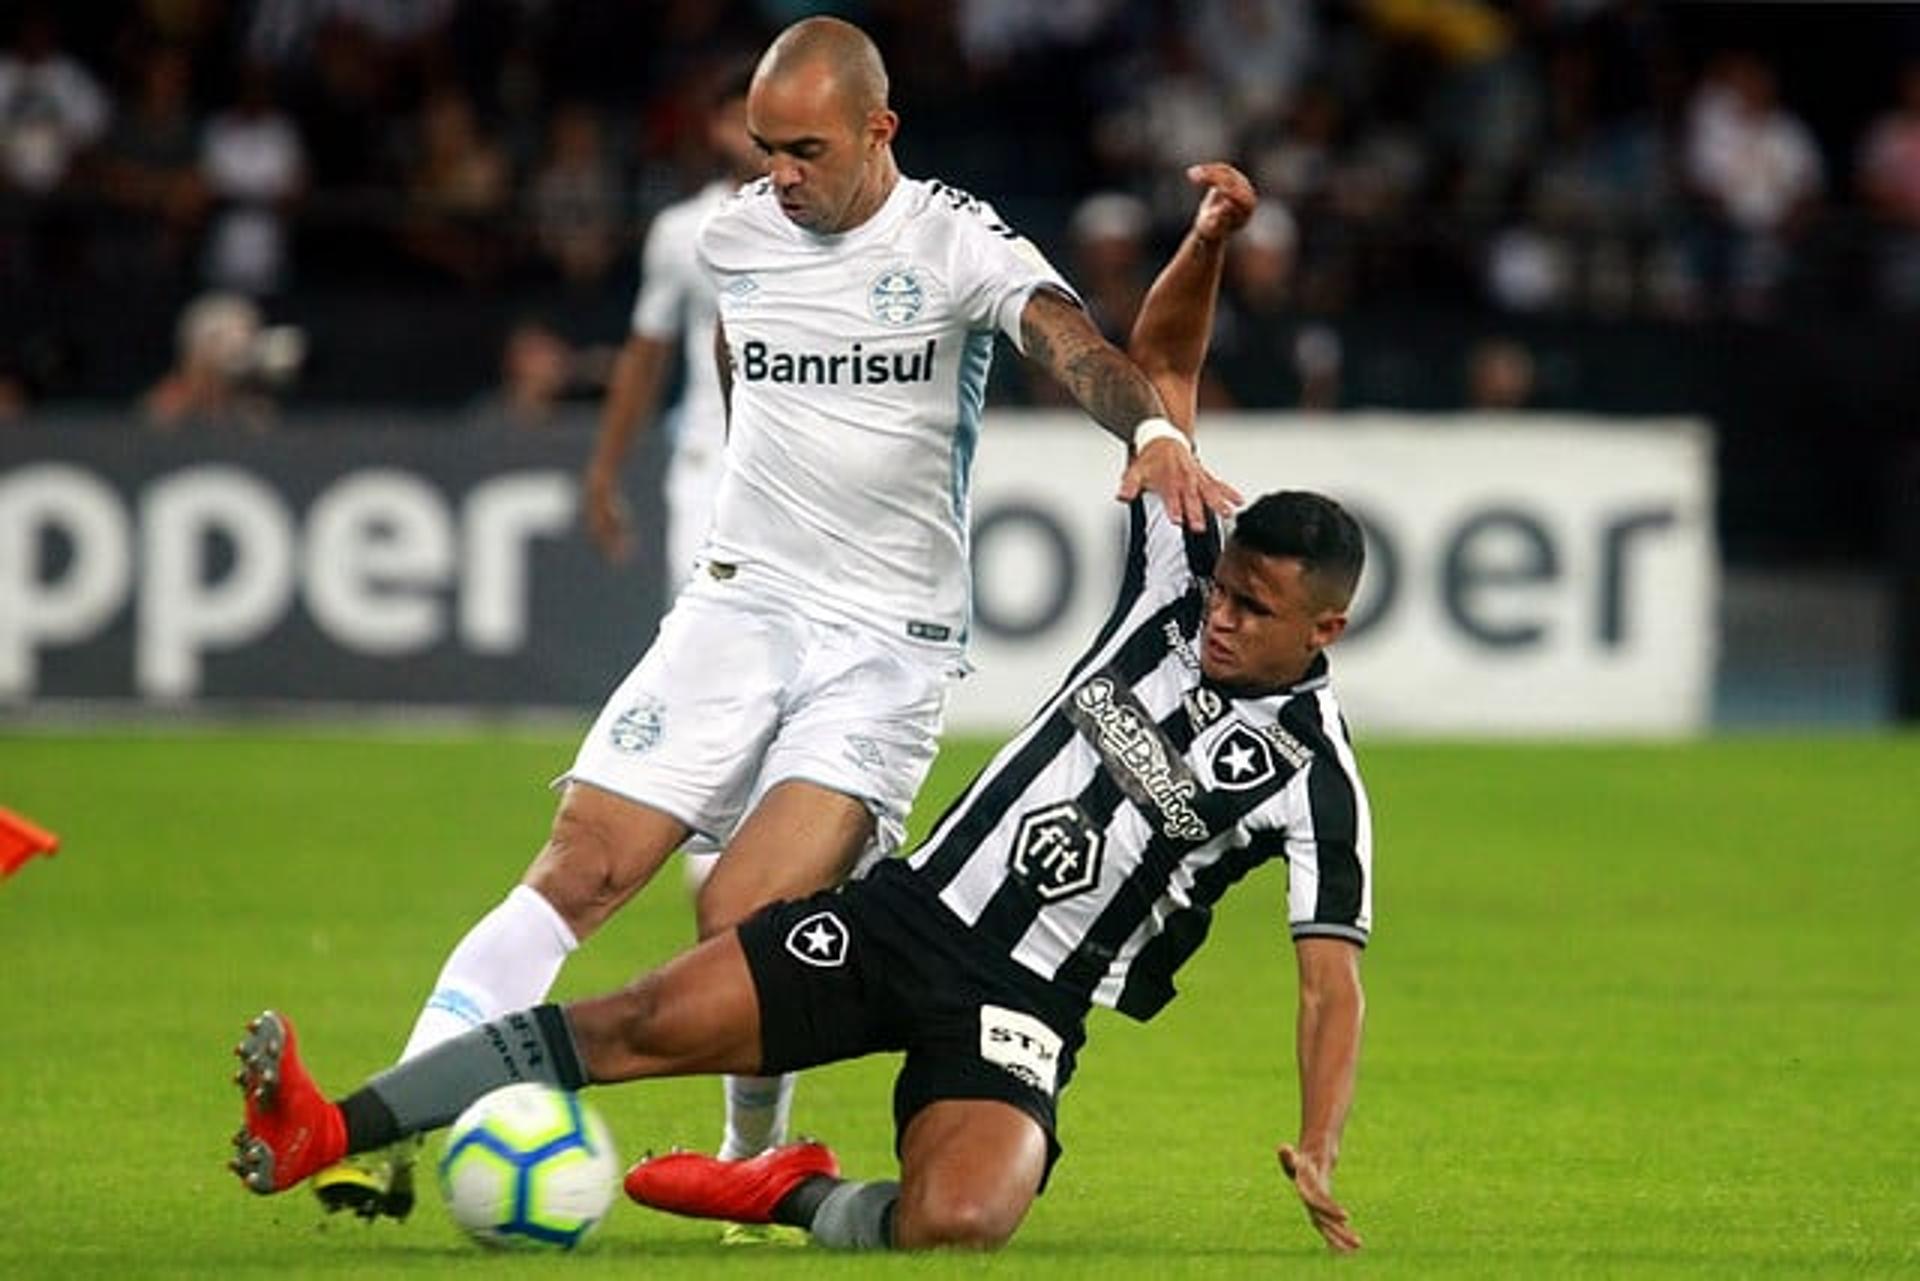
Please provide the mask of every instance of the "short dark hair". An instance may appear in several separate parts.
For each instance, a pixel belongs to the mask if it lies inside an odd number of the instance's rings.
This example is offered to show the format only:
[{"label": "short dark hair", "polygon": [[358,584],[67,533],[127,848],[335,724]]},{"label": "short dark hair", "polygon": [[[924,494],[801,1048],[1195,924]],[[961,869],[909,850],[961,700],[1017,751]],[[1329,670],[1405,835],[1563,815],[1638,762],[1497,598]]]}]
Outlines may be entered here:
[{"label": "short dark hair", "polygon": [[1359,523],[1334,500],[1310,491],[1278,491],[1264,495],[1237,515],[1230,540],[1262,555],[1297,558],[1325,601],[1338,609],[1349,603],[1358,583],[1365,559],[1364,537]]}]

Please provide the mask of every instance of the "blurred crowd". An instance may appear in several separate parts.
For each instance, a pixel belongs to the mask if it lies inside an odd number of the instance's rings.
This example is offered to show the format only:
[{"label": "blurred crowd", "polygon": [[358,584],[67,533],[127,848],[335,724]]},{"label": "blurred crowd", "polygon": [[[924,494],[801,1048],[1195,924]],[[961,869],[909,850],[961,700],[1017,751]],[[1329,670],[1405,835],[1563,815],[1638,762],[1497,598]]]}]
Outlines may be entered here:
[{"label": "blurred crowd", "polygon": [[[1123,332],[1154,267],[1191,206],[1181,169],[1195,158],[1231,157],[1253,176],[1268,199],[1236,253],[1217,346],[1214,403],[1337,404],[1342,313],[1411,297],[1471,298],[1496,314],[1765,321],[1789,306],[1920,314],[1920,23],[1882,17],[1845,112],[1796,91],[1798,62],[1741,42],[1741,6],[1595,0],[881,0],[825,5],[796,0],[151,0],[65,6],[28,0],[0,19],[0,296],[50,298],[74,291],[211,291],[197,323],[181,314],[181,343],[247,316],[306,290],[451,288],[481,299],[556,292],[620,298],[633,288],[635,250],[650,214],[707,176],[699,124],[714,77],[796,16],[830,10],[864,23],[889,57],[906,171],[941,176],[988,197],[1059,259],[1110,331]],[[1525,405],[1526,351],[1476,351],[1462,381],[1473,393]],[[0,409],[35,392],[34,360],[0,350]],[[502,376],[555,361],[519,324],[502,344]],[[298,365],[297,335],[270,335],[249,370]],[[1837,37],[1858,13],[1823,5]]]}]

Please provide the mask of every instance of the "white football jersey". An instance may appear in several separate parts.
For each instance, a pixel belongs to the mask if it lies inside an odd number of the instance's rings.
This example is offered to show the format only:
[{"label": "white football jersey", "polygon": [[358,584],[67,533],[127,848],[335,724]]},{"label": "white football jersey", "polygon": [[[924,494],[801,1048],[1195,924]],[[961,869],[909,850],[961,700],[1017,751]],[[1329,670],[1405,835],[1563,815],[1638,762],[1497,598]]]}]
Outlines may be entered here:
[{"label": "white football jersey", "polygon": [[724,447],[725,407],[714,359],[713,332],[717,314],[711,286],[696,257],[697,236],[704,223],[737,190],[732,182],[717,179],[690,197],[661,209],[649,227],[642,250],[641,283],[632,312],[631,327],[634,334],[659,340],[681,339],[685,370],[678,407],[676,443],[716,454]]},{"label": "white football jersey", "polygon": [[1044,285],[1072,293],[1039,251],[1008,228],[987,204],[941,183],[902,177],[875,216],[843,234],[824,236],[801,229],[781,213],[769,181],[750,183],[707,222],[698,246],[717,294],[734,379],[726,459],[706,559],[785,594],[805,608],[878,625],[895,634],[938,645],[963,646],[970,612],[969,482],[996,330],[1019,344],[1021,314],[1034,289]]}]

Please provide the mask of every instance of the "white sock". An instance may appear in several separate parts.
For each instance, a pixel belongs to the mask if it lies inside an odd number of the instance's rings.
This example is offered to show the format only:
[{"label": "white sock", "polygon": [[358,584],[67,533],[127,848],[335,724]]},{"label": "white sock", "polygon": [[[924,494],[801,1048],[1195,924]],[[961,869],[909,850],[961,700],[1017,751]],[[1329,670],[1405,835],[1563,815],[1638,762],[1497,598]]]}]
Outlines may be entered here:
[{"label": "white sock", "polygon": [[449,956],[401,1054],[402,1062],[495,1017],[539,1003],[548,993],[565,958],[579,943],[557,910],[538,891],[521,884],[470,929]]},{"label": "white sock", "polygon": [[[785,1142],[797,1074],[787,1074],[775,1077],[727,1075],[723,1079],[726,1125],[719,1157],[726,1160],[746,1159]],[[718,861],[719,851],[687,851],[683,853],[688,890],[696,897]]]},{"label": "white sock", "polygon": [[724,1141],[718,1156],[725,1160],[745,1159],[785,1143],[797,1074],[788,1073],[774,1077],[727,1075],[724,1079],[726,1106],[726,1125]]},{"label": "white sock", "polygon": [[689,894],[696,898],[718,862],[719,851],[683,851],[685,885]]}]

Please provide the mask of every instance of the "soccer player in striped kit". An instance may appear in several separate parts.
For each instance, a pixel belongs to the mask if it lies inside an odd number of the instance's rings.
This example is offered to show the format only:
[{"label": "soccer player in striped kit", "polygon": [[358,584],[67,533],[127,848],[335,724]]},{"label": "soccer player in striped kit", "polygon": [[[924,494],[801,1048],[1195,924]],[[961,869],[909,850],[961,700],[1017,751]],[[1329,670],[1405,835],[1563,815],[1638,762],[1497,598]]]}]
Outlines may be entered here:
[{"label": "soccer player in striped kit", "polygon": [[[1185,529],[1154,494],[1131,494],[1131,536],[1118,600],[1106,626],[1029,725],[997,754],[912,855],[883,861],[839,890],[775,904],[607,997],[516,1012],[380,1075],[338,1103],[327,1102],[300,1066],[289,1021],[270,1011],[254,1021],[238,1050],[247,1106],[233,1168],[255,1192],[281,1191],[339,1154],[449,1123],[473,1099],[509,1080],[540,1079],[567,1088],[671,1074],[786,1071],[886,1050],[906,1052],[894,1094],[899,1180],[850,1181],[824,1144],[801,1141],[734,1163],[684,1151],[638,1162],[625,1179],[634,1200],[680,1215],[803,1226],[822,1244],[850,1248],[998,1247],[1012,1236],[1057,1161],[1056,1100],[1074,1071],[1093,1004],[1148,1020],[1174,996],[1173,974],[1205,940],[1213,904],[1263,862],[1283,863],[1298,972],[1299,1131],[1276,1154],[1311,1223],[1335,1252],[1361,1245],[1331,1182],[1354,1086],[1364,1006],[1358,959],[1372,929],[1372,819],[1324,651],[1343,632],[1364,559],[1360,528],[1334,501],[1309,492],[1269,493],[1239,514],[1229,537]],[[1242,176],[1218,164],[1193,171],[1207,190],[1187,238],[1152,289],[1130,344],[1182,424],[1190,423],[1226,238],[1246,222],[1254,195]]]}]

